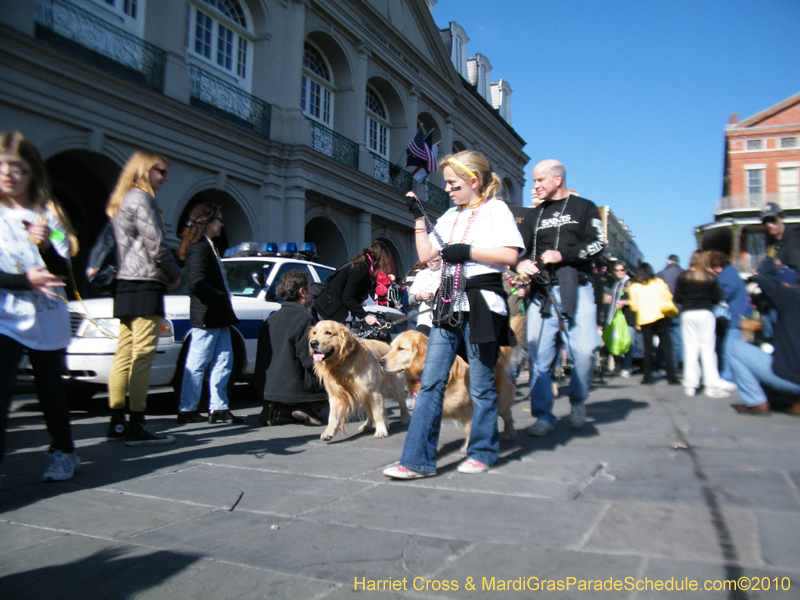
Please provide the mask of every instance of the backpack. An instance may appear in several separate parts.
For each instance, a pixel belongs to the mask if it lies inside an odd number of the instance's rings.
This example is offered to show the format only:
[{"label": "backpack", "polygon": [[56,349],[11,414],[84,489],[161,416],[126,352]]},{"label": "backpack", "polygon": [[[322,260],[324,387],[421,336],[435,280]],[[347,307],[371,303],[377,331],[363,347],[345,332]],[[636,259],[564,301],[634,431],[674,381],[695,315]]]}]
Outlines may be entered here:
[{"label": "backpack", "polygon": [[112,294],[117,270],[116,242],[114,236],[112,224],[108,222],[101,231],[89,253],[86,265],[86,274],[89,285],[93,292],[99,295],[108,296]]}]

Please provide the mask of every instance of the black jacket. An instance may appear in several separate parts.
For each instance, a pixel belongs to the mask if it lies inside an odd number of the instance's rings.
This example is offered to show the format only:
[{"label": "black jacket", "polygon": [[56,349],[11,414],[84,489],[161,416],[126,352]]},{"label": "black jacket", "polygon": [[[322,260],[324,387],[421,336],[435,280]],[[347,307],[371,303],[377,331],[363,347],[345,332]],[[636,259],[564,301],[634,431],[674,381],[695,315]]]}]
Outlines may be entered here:
[{"label": "black jacket", "polygon": [[[562,254],[563,262],[556,266],[570,266],[585,274],[593,275],[593,259],[601,253],[605,244],[605,240],[601,218],[597,206],[589,200],[572,194],[567,200],[544,201],[528,212],[519,226],[526,250],[519,258],[518,262],[527,259],[537,259],[545,250],[552,249],[558,250]],[[535,239],[537,248],[533,247]]]},{"label": "black jacket", "polygon": [[781,283],[776,278],[774,261],[769,260],[764,263],[755,279],[761,289],[778,309],[778,320],[773,341],[774,348],[772,369],[775,374],[784,379],[800,384],[800,338],[797,334],[800,329],[800,288]]},{"label": "black jacket", "polygon": [[791,267],[800,274],[800,226],[792,224],[786,224],[782,238],[779,240],[770,240],[767,253],[768,257],[773,257],[778,259],[782,264]]},{"label": "black jacket", "polygon": [[350,267],[346,267],[333,275],[331,280],[322,293],[313,303],[313,308],[322,319],[329,319],[342,323],[346,321],[348,311],[354,318],[363,319],[368,315],[363,307],[363,303],[374,289],[374,284],[369,266],[365,263],[359,262]]},{"label": "black jacket", "polygon": [[187,250],[185,262],[185,278],[188,284],[190,299],[190,326],[205,329],[217,329],[238,323],[238,319],[235,314],[227,291],[224,282],[221,268],[213,249],[204,237]]},{"label": "black jacket", "polygon": [[307,335],[310,328],[315,324],[315,320],[309,310],[296,302],[286,302],[281,308],[270,316],[263,324],[259,332],[255,370],[255,386],[259,393],[263,393],[263,400],[291,404],[310,402],[327,401],[327,394],[322,385],[313,373],[313,361],[309,348]]}]

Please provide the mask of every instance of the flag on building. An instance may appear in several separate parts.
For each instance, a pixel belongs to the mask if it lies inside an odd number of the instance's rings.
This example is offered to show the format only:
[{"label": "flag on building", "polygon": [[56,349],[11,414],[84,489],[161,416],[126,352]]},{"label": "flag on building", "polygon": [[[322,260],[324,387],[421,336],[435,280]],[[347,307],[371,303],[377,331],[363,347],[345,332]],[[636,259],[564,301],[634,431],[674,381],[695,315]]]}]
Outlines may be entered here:
[{"label": "flag on building", "polygon": [[413,168],[411,172],[412,176],[418,181],[422,181],[431,172],[438,171],[437,159],[439,142],[431,145],[433,131],[423,136],[421,128],[407,147],[407,161],[406,166]]}]

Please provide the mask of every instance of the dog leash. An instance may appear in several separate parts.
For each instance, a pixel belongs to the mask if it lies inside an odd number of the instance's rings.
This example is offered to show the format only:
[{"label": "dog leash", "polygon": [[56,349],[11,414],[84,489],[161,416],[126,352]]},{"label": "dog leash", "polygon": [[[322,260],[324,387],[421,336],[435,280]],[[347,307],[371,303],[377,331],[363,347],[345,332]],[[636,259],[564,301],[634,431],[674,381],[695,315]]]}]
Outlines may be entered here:
[{"label": "dog leash", "polygon": [[432,311],[432,307],[421,311],[420,311],[412,315],[409,315],[397,320],[385,323],[377,328],[373,328],[368,330],[362,331],[355,335],[359,340],[375,334],[385,329],[389,329],[396,325],[404,323],[414,318],[419,315]]}]

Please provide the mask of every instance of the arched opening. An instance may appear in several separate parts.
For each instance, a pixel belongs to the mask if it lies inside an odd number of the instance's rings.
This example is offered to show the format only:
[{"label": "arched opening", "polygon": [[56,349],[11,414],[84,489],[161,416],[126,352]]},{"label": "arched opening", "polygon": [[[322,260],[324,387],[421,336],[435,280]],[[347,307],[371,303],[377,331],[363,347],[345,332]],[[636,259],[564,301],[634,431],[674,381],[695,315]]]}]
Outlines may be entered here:
[{"label": "arched opening", "polygon": [[246,214],[232,196],[224,191],[213,189],[201,191],[194,195],[183,210],[179,219],[176,233],[179,238],[187,220],[190,212],[197,204],[207,201],[220,205],[225,225],[219,237],[214,241],[221,255],[228,248],[245,241],[260,241],[254,239],[254,234]]},{"label": "arched opening", "polygon": [[513,182],[510,178],[507,177],[502,179],[503,189],[501,194],[508,204],[516,205],[519,204],[518,201],[516,191]]},{"label": "arched opening", "polygon": [[342,234],[333,222],[328,219],[320,217],[311,220],[305,227],[305,241],[315,243],[319,257],[317,261],[323,264],[334,267],[339,267],[352,257],[348,255],[346,242]]},{"label": "arched opening", "polygon": [[71,261],[79,292],[87,297],[91,295],[85,280],[85,263],[99,233],[108,220],[104,210],[121,168],[110,159],[102,155],[83,150],[69,150],[55,155],[46,161],[46,167],[51,179],[54,196],[64,209],[77,233],[80,247],[79,252]]}]

